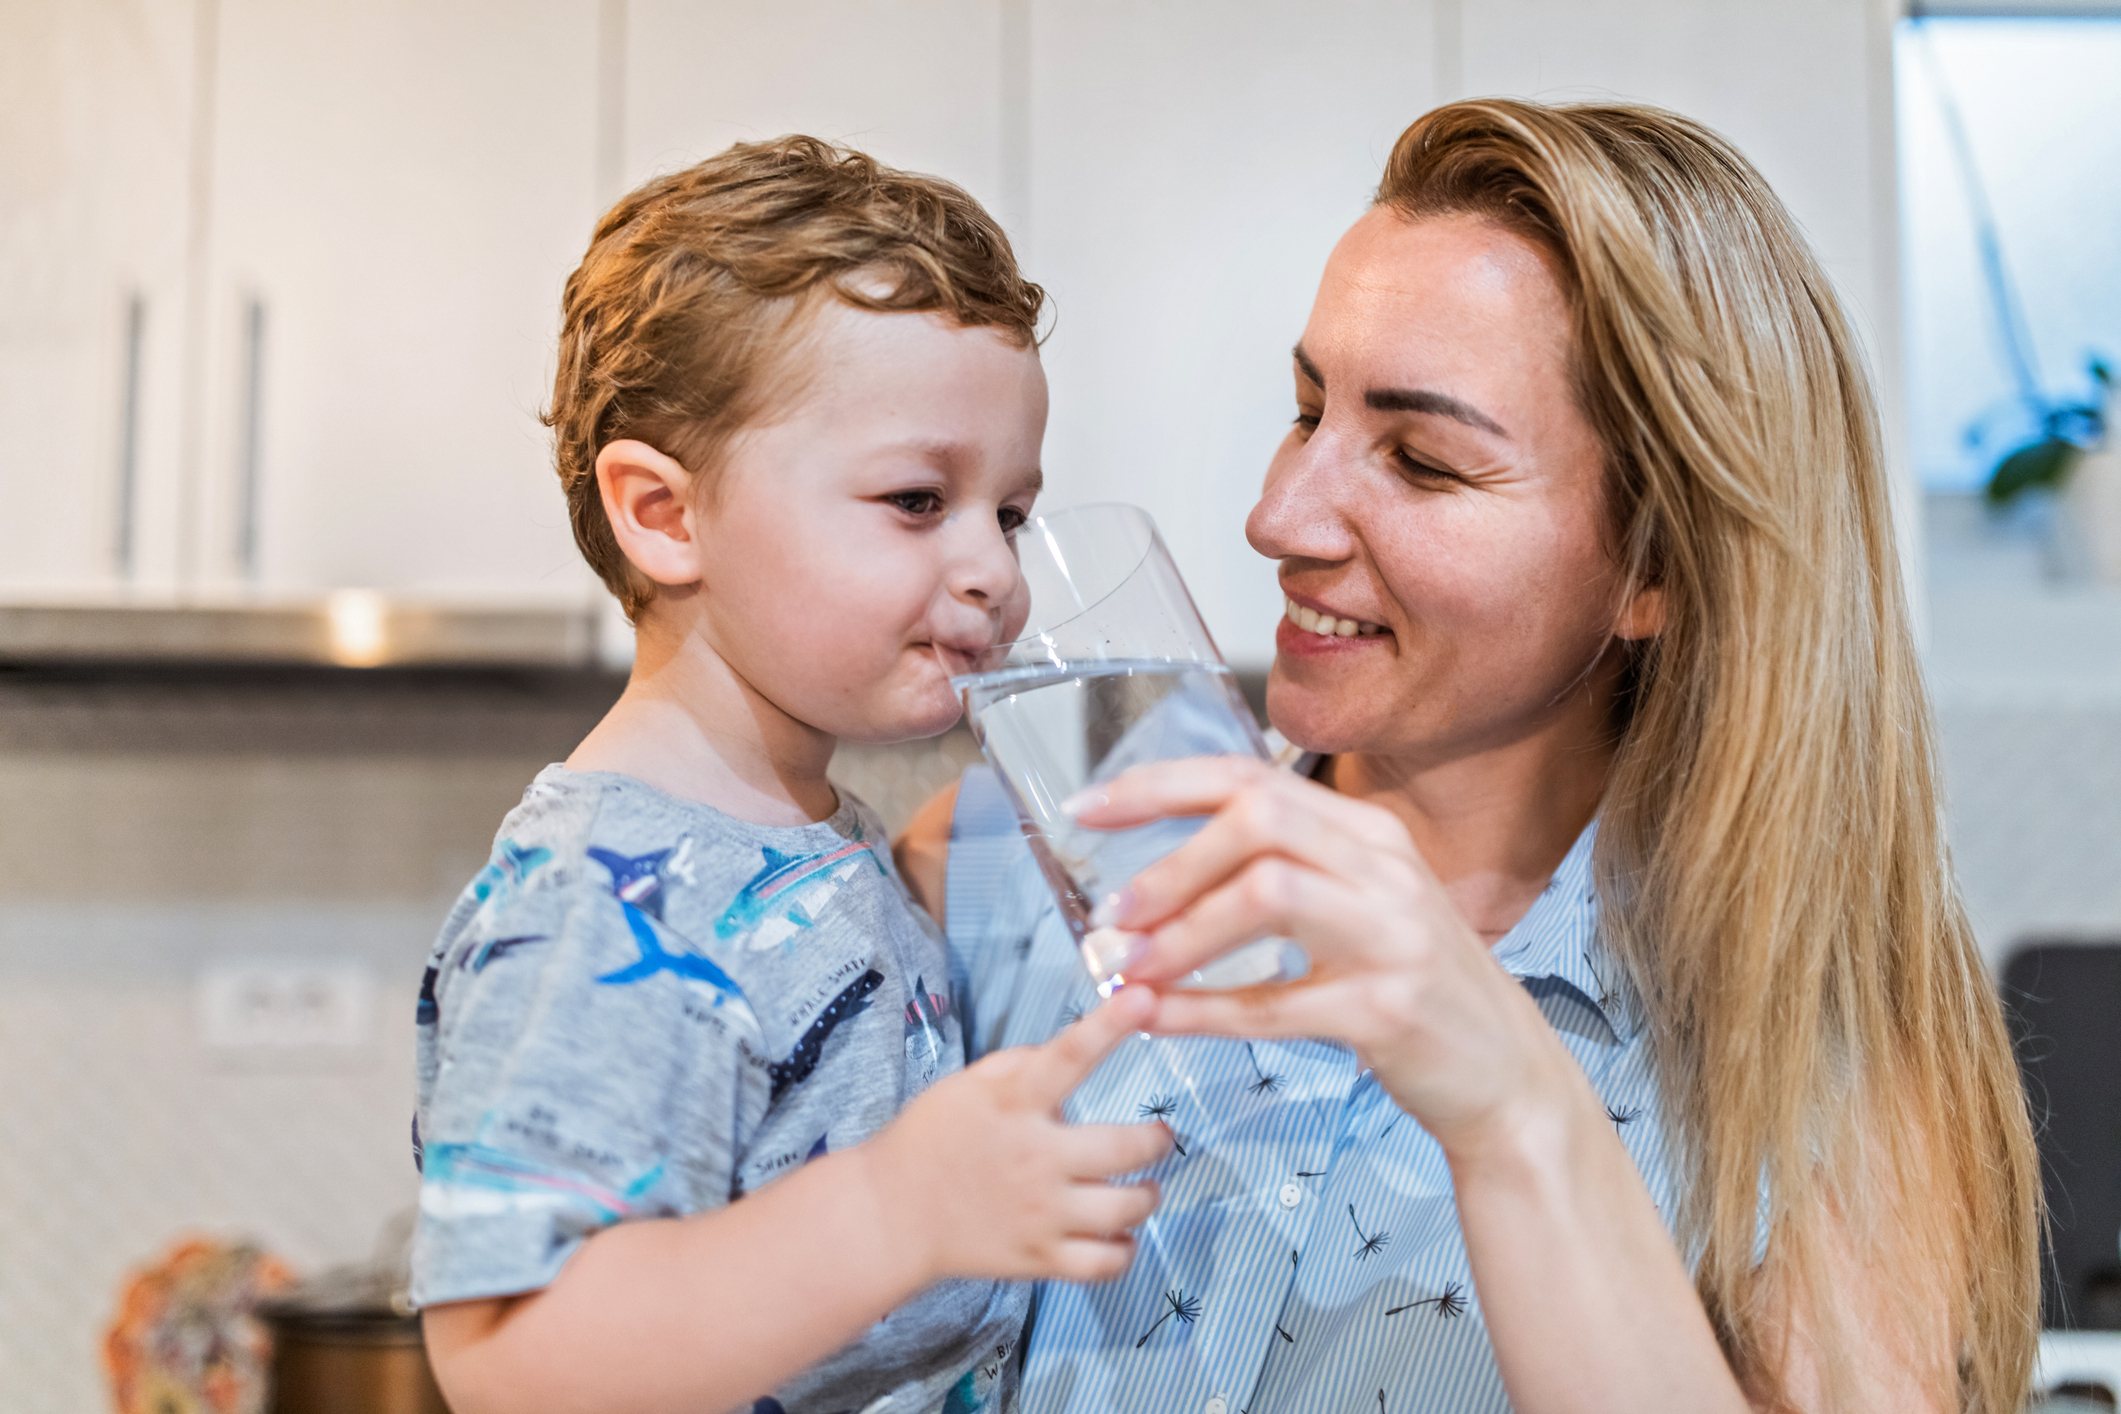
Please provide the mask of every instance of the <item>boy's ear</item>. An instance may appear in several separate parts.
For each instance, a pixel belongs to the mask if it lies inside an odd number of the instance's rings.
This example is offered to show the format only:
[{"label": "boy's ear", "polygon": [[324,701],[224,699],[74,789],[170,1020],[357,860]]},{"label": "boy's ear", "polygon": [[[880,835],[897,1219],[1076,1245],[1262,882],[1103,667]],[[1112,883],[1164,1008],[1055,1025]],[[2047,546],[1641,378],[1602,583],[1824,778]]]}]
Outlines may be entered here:
[{"label": "boy's ear", "polygon": [[697,548],[692,475],[677,461],[644,442],[623,438],[603,446],[594,465],[602,503],[619,548],[636,570],[654,583],[675,589],[699,583],[700,569]]}]

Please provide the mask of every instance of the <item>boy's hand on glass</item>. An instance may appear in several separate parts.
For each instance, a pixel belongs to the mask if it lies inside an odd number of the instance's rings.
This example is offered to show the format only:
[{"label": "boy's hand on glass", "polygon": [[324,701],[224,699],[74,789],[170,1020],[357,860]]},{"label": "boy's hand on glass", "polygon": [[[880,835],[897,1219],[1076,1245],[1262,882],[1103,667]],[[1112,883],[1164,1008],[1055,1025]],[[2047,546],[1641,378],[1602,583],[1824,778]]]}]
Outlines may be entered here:
[{"label": "boy's hand on glass", "polygon": [[984,1058],[924,1092],[866,1146],[882,1214],[920,1244],[922,1272],[929,1281],[953,1277],[1103,1281],[1122,1274],[1133,1258],[1131,1230],[1154,1211],[1160,1194],[1153,1180],[1119,1185],[1111,1180],[1156,1163],[1171,1149],[1171,1134],[1162,1124],[1070,1125],[1060,1113],[1065,1098],[1154,1010],[1154,1000],[1142,988],[1126,988],[1041,1046],[1011,1048]]}]

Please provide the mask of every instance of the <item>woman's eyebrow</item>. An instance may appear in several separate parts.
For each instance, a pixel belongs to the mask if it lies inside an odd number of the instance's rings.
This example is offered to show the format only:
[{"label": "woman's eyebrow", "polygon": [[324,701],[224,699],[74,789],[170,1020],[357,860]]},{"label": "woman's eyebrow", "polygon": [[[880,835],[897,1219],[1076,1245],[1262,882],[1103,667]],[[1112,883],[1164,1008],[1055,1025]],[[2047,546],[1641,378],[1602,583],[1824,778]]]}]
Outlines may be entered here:
[{"label": "woman's eyebrow", "polygon": [[[1507,440],[1510,436],[1501,425],[1475,407],[1449,395],[1427,389],[1373,388],[1365,391],[1364,402],[1372,410],[1437,415],[1444,416]],[[1323,376],[1299,343],[1292,350],[1293,358],[1304,377],[1322,391],[1326,388]]]}]

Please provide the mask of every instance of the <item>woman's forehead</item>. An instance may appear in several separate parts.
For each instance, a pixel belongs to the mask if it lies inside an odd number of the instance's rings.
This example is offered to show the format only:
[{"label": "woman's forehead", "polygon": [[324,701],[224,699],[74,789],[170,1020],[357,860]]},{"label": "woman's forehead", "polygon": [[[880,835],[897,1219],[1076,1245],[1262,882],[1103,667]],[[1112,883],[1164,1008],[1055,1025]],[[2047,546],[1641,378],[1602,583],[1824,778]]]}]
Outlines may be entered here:
[{"label": "woman's forehead", "polygon": [[1364,215],[1343,237],[1329,258],[1302,345],[1330,380],[1336,363],[1345,364],[1344,376],[1362,378],[1454,375],[1501,382],[1520,379],[1543,364],[1555,377],[1566,378],[1570,309],[1552,259],[1536,245],[1486,218],[1459,214],[1411,219],[1381,206]]}]

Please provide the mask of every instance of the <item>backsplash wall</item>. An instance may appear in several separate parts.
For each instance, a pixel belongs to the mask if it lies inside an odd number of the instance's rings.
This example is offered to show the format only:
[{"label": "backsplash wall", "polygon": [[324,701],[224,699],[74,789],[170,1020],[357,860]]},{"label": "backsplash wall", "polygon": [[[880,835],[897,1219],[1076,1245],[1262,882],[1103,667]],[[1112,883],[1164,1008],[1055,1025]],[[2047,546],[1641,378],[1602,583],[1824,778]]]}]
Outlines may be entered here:
[{"label": "backsplash wall", "polygon": [[[80,1414],[108,1406],[96,1352],[125,1273],[189,1231],[253,1236],[306,1272],[368,1257],[416,1196],[407,1132],[412,1100],[412,1012],[424,955],[451,900],[485,860],[494,828],[539,767],[564,755],[616,695],[617,678],[495,675],[438,677],[163,674],[130,677],[0,674],[0,1142],[0,1210],[14,1219],[0,1242],[0,1406],[10,1414]],[[362,1045],[283,1061],[208,1047],[197,1013],[199,975],[213,964],[293,957],[362,966],[377,984],[376,1016]],[[976,752],[963,734],[903,749],[842,751],[837,774],[895,823]]]},{"label": "backsplash wall", "polygon": [[[105,1406],[96,1345],[125,1271],[190,1231],[253,1235],[304,1270],[366,1257],[415,1196],[406,1132],[411,1102],[411,1015],[419,968],[443,910],[484,859],[493,828],[539,766],[564,754],[618,690],[615,678],[497,674],[442,677],[194,673],[123,675],[0,674],[0,1137],[0,1209],[15,1219],[0,1243],[0,1399],[10,1414],[82,1414]],[[2121,706],[2091,702],[2060,710],[1946,703],[1941,711],[1955,845],[1969,903],[1991,956],[2030,931],[2121,936]],[[196,1013],[198,977],[214,963],[273,957],[310,958],[365,966],[378,984],[378,1013],[367,1041],[340,1054],[269,1065],[205,1045]],[[838,773],[894,824],[974,753],[963,734],[909,748],[843,751]]]}]

